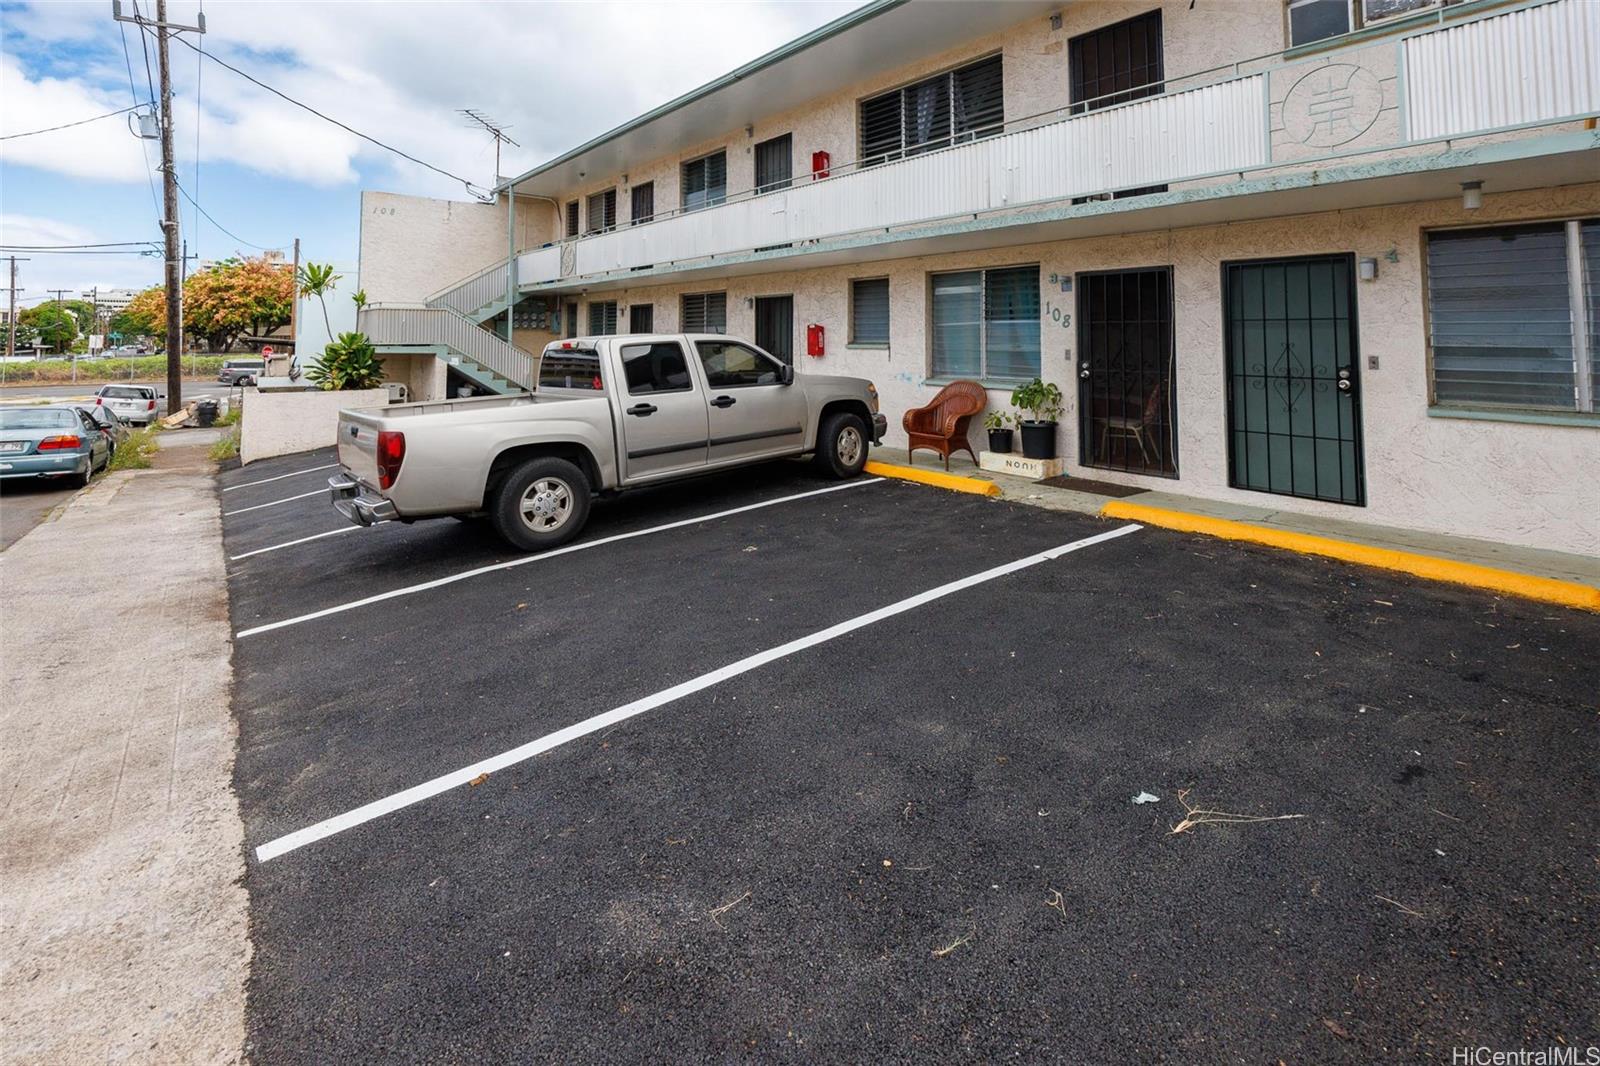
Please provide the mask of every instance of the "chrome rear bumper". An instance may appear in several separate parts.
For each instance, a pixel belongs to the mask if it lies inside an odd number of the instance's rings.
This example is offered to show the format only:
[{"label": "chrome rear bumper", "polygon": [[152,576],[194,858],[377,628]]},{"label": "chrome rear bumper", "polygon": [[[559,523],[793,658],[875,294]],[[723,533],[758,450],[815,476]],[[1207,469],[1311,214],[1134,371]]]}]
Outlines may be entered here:
[{"label": "chrome rear bumper", "polygon": [[328,479],[330,501],[336,510],[355,525],[370,526],[393,520],[397,517],[393,502],[384,497],[370,493],[357,481],[346,474],[342,473]]}]

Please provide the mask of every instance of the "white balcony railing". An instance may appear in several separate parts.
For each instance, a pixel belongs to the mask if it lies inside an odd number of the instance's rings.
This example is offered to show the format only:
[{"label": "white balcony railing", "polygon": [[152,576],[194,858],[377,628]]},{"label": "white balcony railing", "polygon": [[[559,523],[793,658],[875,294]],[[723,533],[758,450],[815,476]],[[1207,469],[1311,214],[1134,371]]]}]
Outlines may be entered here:
[{"label": "white balcony railing", "polygon": [[1353,44],[1310,60],[1284,61],[1275,57],[1236,65],[1264,67],[1239,76],[1239,69],[1203,72],[1184,80],[1206,83],[1148,98],[1051,121],[1038,116],[1012,132],[879,165],[842,167],[824,181],[799,180],[788,190],[738,196],[714,207],[660,216],[653,221],[521,253],[516,263],[519,286],[788,246],[918,224],[959,221],[1024,205],[1382,151],[1414,143],[1583,117],[1600,111],[1600,0],[1549,0],[1386,41]]}]

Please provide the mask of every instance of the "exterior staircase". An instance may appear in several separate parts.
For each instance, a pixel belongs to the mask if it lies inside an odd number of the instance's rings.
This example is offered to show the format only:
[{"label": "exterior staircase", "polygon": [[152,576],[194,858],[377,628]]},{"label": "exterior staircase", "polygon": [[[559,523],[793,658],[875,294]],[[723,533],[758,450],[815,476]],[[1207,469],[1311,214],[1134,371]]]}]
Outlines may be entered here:
[{"label": "exterior staircase", "polygon": [[486,328],[467,315],[449,306],[371,305],[359,310],[357,326],[381,352],[430,354],[442,359],[453,369],[487,389],[500,394],[511,394],[533,390],[535,357]]},{"label": "exterior staircase", "polygon": [[430,296],[425,302],[428,307],[452,309],[476,323],[487,321],[506,311],[510,264],[509,260],[501,260],[483,271]]}]

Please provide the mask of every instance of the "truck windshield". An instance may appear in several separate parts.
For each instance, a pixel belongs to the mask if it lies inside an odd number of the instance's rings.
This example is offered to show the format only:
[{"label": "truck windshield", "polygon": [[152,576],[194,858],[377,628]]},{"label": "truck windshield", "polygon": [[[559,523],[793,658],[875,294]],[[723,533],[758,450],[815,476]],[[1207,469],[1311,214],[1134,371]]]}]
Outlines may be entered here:
[{"label": "truck windshield", "polygon": [[603,387],[598,353],[591,349],[564,348],[546,349],[541,359],[538,383],[540,387],[599,390]]}]

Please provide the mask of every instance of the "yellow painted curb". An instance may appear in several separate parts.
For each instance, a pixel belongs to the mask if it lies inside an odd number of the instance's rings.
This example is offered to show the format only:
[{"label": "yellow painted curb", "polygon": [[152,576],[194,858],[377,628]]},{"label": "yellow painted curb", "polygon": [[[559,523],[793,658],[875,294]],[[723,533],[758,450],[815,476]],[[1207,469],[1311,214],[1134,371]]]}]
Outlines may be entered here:
[{"label": "yellow painted curb", "polygon": [[928,470],[870,460],[863,469],[868,473],[884,477],[896,478],[939,487],[949,490],[994,497],[1001,495],[1002,491],[999,485],[985,480],[961,476],[935,470]]},{"label": "yellow painted curb", "polygon": [[1302,553],[1313,554],[1413,575],[1591,611],[1600,611],[1600,589],[1576,583],[1403,551],[1118,500],[1110,500],[1102,507],[1100,515],[1232,540],[1246,541]]}]

